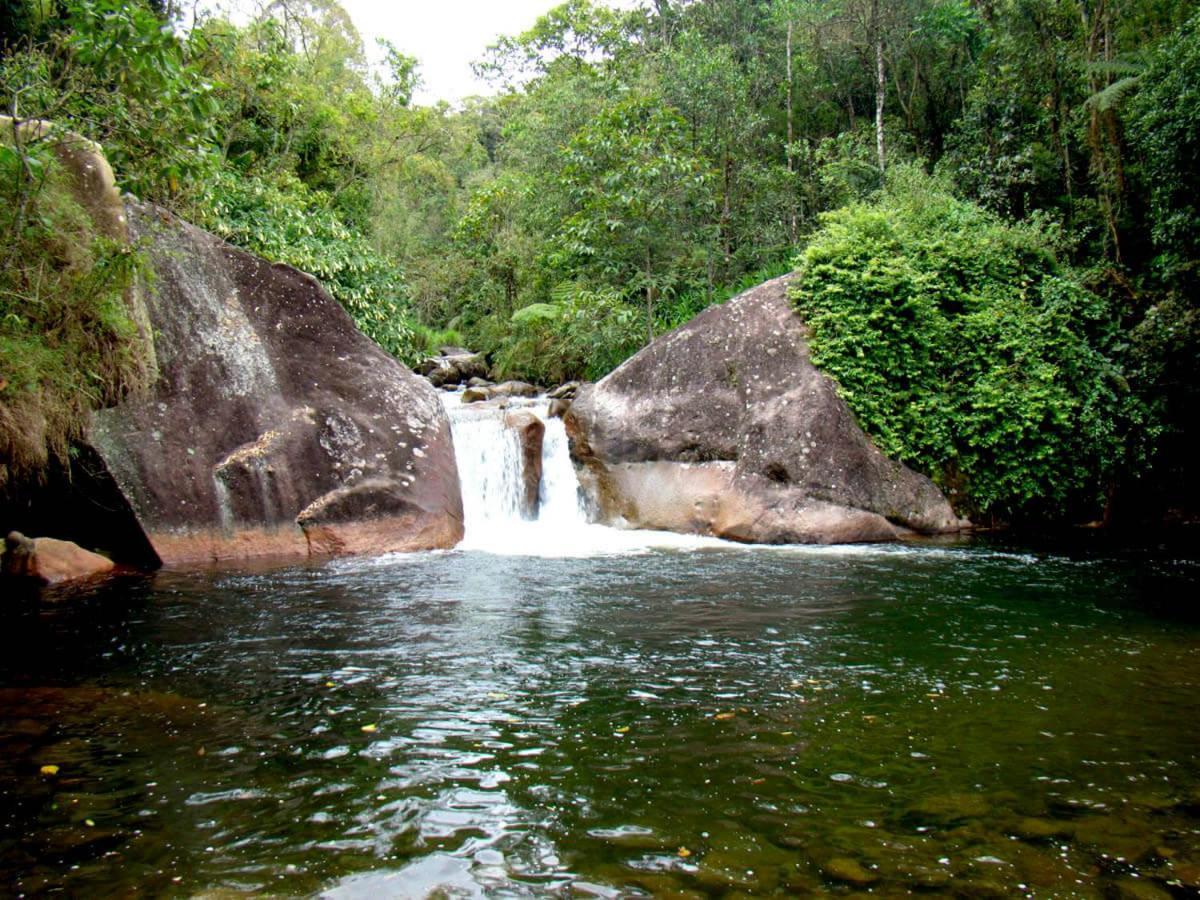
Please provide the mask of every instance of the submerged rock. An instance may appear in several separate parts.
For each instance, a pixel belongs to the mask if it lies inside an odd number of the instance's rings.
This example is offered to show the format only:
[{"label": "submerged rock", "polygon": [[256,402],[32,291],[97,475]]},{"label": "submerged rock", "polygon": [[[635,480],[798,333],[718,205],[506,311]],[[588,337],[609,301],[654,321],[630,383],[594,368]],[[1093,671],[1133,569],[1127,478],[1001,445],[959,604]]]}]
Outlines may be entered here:
[{"label": "submerged rock", "polygon": [[661,337],[595,385],[582,385],[565,419],[581,481],[605,521],[762,543],[875,541],[896,539],[906,532],[939,533],[957,530],[963,525],[933,482],[883,455],[862,432],[831,379],[812,366],[803,323],[789,305],[786,276],[756,287],[722,306],[706,310],[682,328]]},{"label": "submerged rock", "polygon": [[1071,823],[1050,819],[1031,817],[1027,817],[1019,820],[1012,828],[1012,833],[1021,838],[1028,841],[1040,841],[1068,837],[1073,834],[1074,827]]},{"label": "submerged rock", "polygon": [[1170,900],[1172,893],[1147,881],[1130,877],[1119,880],[1112,884],[1107,892],[1108,897],[1112,900]]},{"label": "submerged rock", "polygon": [[856,886],[865,886],[873,883],[878,880],[879,876],[867,869],[854,859],[846,857],[835,857],[824,863],[821,867],[822,873],[830,879],[847,883]]},{"label": "submerged rock", "polygon": [[145,304],[154,329],[159,376],[149,393],[98,414],[88,438],[120,488],[159,557],[167,563],[264,556],[411,550],[453,546],[462,536],[462,507],[447,418],[434,390],[360,333],[343,309],[310,275],[250,255],[150,205],[129,205],[130,230],[147,244],[155,278]]},{"label": "submerged rock", "polygon": [[0,573],[6,576],[32,578],[46,584],[56,584],[67,581],[89,578],[109,573],[115,568],[111,560],[86,550],[71,542],[49,538],[30,539],[15,531],[6,536],[5,551],[0,561]]},{"label": "submerged rock", "polygon": [[909,807],[906,816],[909,820],[932,825],[947,826],[959,823],[967,820],[983,818],[992,811],[992,807],[986,798],[977,794],[961,793],[951,793],[926,796]]}]

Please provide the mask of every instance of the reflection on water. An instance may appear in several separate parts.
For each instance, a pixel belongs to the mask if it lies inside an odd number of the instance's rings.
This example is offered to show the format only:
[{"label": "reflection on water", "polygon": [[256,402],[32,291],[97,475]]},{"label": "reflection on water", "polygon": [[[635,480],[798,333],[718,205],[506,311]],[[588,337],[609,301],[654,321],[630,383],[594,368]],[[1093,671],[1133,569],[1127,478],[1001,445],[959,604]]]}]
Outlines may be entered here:
[{"label": "reflection on water", "polygon": [[1195,588],[1195,563],[1170,559],[1076,559],[974,548],[699,549],[584,558],[514,558],[471,552],[422,554],[253,573],[164,573],[70,605],[33,607],[9,621],[0,666],[0,870],[14,893],[194,895],[213,890],[339,896],[524,896],[573,892],[580,896],[792,895],[828,891],[954,891],[975,896],[1180,896],[1200,880],[1200,626],[1145,613],[1143,601],[1182,606]]}]

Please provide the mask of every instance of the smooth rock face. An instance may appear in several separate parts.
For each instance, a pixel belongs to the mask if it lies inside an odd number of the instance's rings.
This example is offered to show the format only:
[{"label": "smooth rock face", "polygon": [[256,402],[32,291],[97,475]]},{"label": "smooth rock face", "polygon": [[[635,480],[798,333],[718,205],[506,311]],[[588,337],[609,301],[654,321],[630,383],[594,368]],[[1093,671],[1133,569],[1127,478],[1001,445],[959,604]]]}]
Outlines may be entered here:
[{"label": "smooth rock face", "polygon": [[0,573],[7,576],[33,578],[47,584],[56,584],[67,581],[93,577],[111,572],[115,568],[111,560],[86,550],[71,542],[49,538],[30,539],[18,532],[12,532],[5,538],[5,551],[0,568]]},{"label": "smooth rock face", "polygon": [[146,240],[156,277],[146,302],[154,330],[159,377],[149,395],[98,413],[89,437],[131,505],[158,555],[167,563],[264,556],[399,551],[453,546],[462,536],[462,506],[448,423],[434,389],[369,341],[311,276],[242,252],[150,205],[129,205],[128,216],[133,237]]},{"label": "smooth rock face", "polygon": [[933,482],[882,455],[859,428],[833,382],[812,365],[803,324],[785,294],[790,275],[760,285],[721,306],[711,308],[677,330],[661,337],[598,383],[581,387],[564,417],[583,486],[593,498],[603,521],[766,543],[824,543],[891,540],[907,531],[937,533],[957,530],[963,525]]},{"label": "smooth rock face", "polygon": [[537,518],[542,470],[542,454],[545,430],[545,425],[535,414],[527,410],[517,410],[505,413],[504,423],[506,427],[515,431],[520,442],[522,462],[522,483],[521,510],[523,518],[530,519]]}]

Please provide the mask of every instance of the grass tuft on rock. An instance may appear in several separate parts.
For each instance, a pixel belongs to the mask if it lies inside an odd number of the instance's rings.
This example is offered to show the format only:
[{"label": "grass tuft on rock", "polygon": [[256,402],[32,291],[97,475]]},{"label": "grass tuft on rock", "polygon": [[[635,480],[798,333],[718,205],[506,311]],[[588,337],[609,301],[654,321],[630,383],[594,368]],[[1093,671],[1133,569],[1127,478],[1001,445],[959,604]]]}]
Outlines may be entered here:
[{"label": "grass tuft on rock", "polygon": [[0,137],[0,489],[18,479],[40,479],[51,461],[66,462],[71,442],[84,434],[92,411],[112,404],[147,380],[148,370],[137,328],[130,316],[125,295],[134,288],[141,266],[140,257],[130,245],[102,236],[75,194],[72,176],[54,154],[53,139],[30,141],[17,149],[10,134]]}]

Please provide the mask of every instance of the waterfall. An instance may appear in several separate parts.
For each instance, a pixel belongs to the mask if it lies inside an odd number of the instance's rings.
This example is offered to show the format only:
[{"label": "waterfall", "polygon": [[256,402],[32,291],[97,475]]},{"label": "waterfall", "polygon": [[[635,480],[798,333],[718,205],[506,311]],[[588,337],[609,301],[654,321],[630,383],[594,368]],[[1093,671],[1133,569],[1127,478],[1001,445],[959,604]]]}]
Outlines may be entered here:
[{"label": "waterfall", "polygon": [[[649,531],[626,530],[589,523],[575,468],[569,457],[567,438],[562,420],[545,416],[546,399],[511,399],[506,410],[490,403],[463,404],[459,392],[441,395],[450,423],[463,500],[465,535],[457,549],[523,556],[576,557],[600,554],[645,552],[652,548],[691,549],[728,545],[714,538]],[[505,425],[505,413],[517,409],[533,411],[546,425],[542,451],[542,471],[537,519],[529,520],[521,516],[521,499],[523,490],[521,449],[517,431]]]},{"label": "waterfall", "polygon": [[[578,545],[581,533],[595,527],[588,524],[574,467],[569,457],[567,439],[561,419],[545,417],[545,400],[510,400],[506,410],[486,403],[463,404],[459,394],[444,394],[443,399],[450,421],[463,499],[465,534],[461,547],[502,553],[572,555],[570,547]],[[537,519],[527,520],[521,516],[522,464],[520,441],[516,430],[505,426],[505,412],[521,408],[536,413],[546,426],[542,451],[542,471]]]}]

